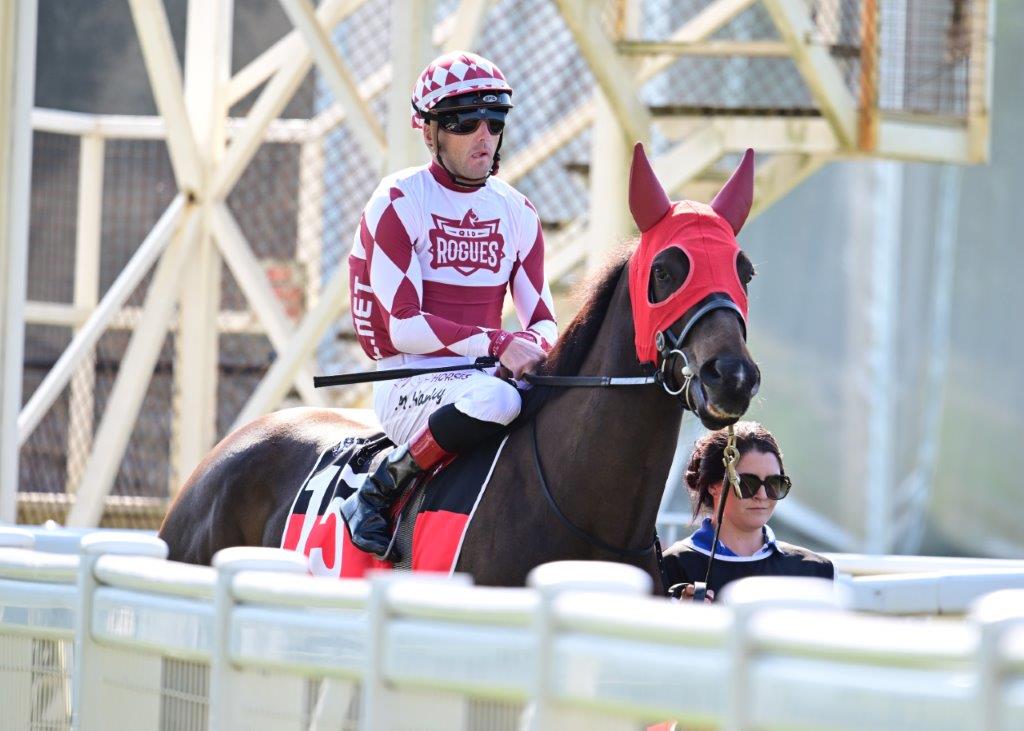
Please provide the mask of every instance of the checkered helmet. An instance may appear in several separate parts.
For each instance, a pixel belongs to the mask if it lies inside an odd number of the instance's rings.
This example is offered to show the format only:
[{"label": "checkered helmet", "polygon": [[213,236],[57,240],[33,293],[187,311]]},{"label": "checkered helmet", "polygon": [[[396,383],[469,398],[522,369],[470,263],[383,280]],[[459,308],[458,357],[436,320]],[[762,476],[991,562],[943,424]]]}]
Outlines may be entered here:
[{"label": "checkered helmet", "polygon": [[[500,69],[490,61],[474,53],[463,51],[456,51],[439,56],[425,68],[417,80],[412,97],[413,114],[412,123],[414,128],[420,128],[439,104],[446,109],[490,107],[512,108],[510,97],[513,91]],[[449,100],[458,96],[458,105],[442,104],[443,100]]]}]

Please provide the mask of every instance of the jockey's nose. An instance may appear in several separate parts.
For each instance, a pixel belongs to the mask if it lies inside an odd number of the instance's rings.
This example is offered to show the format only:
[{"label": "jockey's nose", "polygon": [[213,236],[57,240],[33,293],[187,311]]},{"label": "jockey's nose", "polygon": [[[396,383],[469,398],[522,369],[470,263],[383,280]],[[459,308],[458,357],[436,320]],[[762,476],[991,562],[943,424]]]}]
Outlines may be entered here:
[{"label": "jockey's nose", "polygon": [[705,387],[717,391],[725,391],[731,393],[747,393],[751,396],[756,393],[759,386],[760,377],[759,370],[751,363],[743,358],[731,356],[719,356],[705,363],[702,367],[700,373],[701,380]]}]

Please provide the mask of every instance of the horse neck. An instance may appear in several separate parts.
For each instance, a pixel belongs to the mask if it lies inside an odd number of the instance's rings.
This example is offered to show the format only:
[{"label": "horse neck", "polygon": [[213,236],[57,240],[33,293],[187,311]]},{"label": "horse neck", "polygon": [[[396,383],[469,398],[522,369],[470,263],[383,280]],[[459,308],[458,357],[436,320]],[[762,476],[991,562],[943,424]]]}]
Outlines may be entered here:
[{"label": "horse neck", "polygon": [[[607,542],[630,548],[648,545],[677,441],[681,412],[679,404],[656,385],[633,387],[586,388],[566,389],[538,418],[538,433],[544,463],[550,466],[552,488],[568,516]],[[628,267],[621,277],[601,327],[579,374],[627,376],[644,374],[635,356],[633,323],[628,292]],[[567,436],[576,444],[566,450]]]}]

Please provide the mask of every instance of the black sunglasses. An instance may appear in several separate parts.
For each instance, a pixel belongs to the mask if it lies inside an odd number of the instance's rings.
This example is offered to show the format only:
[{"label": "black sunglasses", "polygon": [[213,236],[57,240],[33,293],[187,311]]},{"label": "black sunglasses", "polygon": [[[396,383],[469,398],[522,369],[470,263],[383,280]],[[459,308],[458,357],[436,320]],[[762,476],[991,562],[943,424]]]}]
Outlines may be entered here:
[{"label": "black sunglasses", "polygon": [[460,135],[466,135],[474,133],[478,128],[481,122],[486,121],[490,133],[495,136],[501,134],[505,125],[506,110],[502,109],[479,108],[478,109],[459,112],[455,111],[442,113],[437,116],[439,128],[451,134]]},{"label": "black sunglasses", "polygon": [[780,500],[786,497],[792,486],[789,476],[780,474],[769,475],[762,480],[759,476],[748,473],[738,474],[739,482],[738,488],[741,498],[748,499],[755,496],[763,483],[767,498],[773,500]]}]

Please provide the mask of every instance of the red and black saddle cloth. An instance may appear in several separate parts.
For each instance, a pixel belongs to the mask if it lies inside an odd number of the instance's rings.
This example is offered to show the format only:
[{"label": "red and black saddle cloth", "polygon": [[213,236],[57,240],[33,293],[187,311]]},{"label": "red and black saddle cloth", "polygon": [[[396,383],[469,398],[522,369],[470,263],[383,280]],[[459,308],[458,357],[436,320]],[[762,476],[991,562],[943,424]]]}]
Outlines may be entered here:
[{"label": "red and black saddle cloth", "polygon": [[347,438],[322,454],[300,487],[293,502],[280,546],[306,554],[311,574],[349,578],[362,577],[369,569],[402,568],[418,571],[451,572],[457,560],[465,532],[493,471],[505,442],[505,435],[477,447],[419,484],[396,509],[403,513],[398,532],[398,547],[403,560],[397,567],[389,562],[382,562],[353,546],[339,508],[346,498],[358,489],[394,446],[382,433],[368,437]]}]

